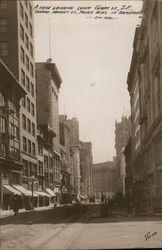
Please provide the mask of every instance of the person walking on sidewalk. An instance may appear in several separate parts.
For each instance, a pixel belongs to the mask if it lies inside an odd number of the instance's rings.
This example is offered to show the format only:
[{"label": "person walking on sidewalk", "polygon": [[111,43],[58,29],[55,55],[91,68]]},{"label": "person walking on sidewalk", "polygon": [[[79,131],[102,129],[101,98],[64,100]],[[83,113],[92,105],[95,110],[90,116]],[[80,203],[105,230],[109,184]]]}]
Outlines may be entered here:
[{"label": "person walking on sidewalk", "polygon": [[13,211],[15,216],[17,216],[17,215],[19,211],[19,199],[18,195],[14,195],[13,202]]}]

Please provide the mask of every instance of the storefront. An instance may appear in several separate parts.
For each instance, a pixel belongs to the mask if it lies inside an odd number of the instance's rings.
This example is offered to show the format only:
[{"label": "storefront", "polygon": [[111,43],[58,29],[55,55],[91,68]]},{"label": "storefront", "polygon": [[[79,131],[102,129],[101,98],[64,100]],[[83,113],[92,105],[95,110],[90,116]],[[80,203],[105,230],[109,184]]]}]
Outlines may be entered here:
[{"label": "storefront", "polygon": [[13,201],[14,195],[18,195],[21,202],[21,192],[18,191],[11,186],[9,185],[3,185],[3,208],[1,209],[5,210],[9,210],[13,208],[13,203],[12,205]]},{"label": "storefront", "polygon": [[28,190],[23,187],[19,185],[16,185],[12,187],[14,187],[14,188],[20,192],[21,192],[22,196],[22,202],[23,206],[26,210],[30,210],[32,208],[32,204],[33,202],[33,206],[36,207],[38,206],[38,196],[39,198],[38,193],[37,195],[34,191],[32,195],[32,191],[30,190]]}]

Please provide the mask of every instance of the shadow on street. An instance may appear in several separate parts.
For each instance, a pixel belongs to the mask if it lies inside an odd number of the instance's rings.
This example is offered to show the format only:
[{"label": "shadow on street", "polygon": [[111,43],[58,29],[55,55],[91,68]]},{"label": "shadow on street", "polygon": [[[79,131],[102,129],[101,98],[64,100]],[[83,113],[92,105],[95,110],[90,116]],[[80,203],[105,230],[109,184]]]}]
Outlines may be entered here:
[{"label": "shadow on street", "polygon": [[109,223],[115,222],[140,221],[157,221],[162,220],[162,216],[137,216],[130,214],[127,213],[118,209],[112,209],[112,214],[110,217],[109,212],[110,211],[106,211],[105,215],[103,216],[102,217],[101,206],[100,204],[96,204],[92,205],[80,205],[56,207],[56,208],[50,210],[38,211],[30,211],[18,214],[17,216],[11,216],[3,218],[0,219],[0,225],[15,224],[48,224],[71,223],[75,223],[79,222],[81,223],[85,223],[85,221],[80,220],[86,213],[88,216],[88,221],[86,220],[86,223]]}]

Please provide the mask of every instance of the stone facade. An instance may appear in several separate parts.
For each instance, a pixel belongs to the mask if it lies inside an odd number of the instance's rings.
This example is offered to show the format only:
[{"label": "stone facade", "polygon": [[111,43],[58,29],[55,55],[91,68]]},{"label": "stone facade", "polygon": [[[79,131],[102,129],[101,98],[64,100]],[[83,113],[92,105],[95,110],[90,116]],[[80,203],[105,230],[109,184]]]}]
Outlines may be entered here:
[{"label": "stone facade", "polygon": [[[143,13],[144,13],[141,24],[136,30],[134,39],[132,60],[129,74],[128,75],[128,89],[130,94],[131,104],[132,137],[131,148],[131,160],[133,180],[132,184],[134,199],[136,199],[139,209],[157,211],[162,210],[162,132],[162,69],[161,65],[162,59],[162,2],[158,0],[153,1],[145,0],[143,3]],[[135,119],[136,115],[135,109],[138,113],[137,119]],[[136,129],[138,126],[138,133]]]}]

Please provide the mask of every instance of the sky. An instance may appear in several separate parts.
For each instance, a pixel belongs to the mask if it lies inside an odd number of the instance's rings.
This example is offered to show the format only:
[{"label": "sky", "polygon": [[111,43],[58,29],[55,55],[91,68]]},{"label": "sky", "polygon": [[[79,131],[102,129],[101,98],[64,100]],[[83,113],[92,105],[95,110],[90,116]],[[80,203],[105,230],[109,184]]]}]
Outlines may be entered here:
[{"label": "sky", "polygon": [[[80,14],[76,15],[64,14],[50,14],[45,14],[35,13],[35,56],[36,62],[46,61],[50,56],[56,64],[62,80],[59,96],[59,113],[68,115],[68,118],[77,117],[79,122],[80,134],[80,140],[92,142],[93,156],[94,163],[109,161],[116,154],[115,149],[115,120],[120,121],[123,114],[130,115],[130,103],[129,94],[127,90],[127,77],[130,67],[135,29],[141,20],[137,14],[127,15],[112,15],[111,13],[100,15],[92,14]],[[120,7],[125,4],[135,11],[140,11],[142,7],[142,1],[116,1],[36,1],[34,5],[54,7],[55,6],[63,7],[72,6],[75,8],[90,6],[92,11],[98,5],[105,7]],[[112,20],[102,18],[100,19],[94,17],[101,16],[116,17]],[[49,36],[49,30],[51,31]]]}]

